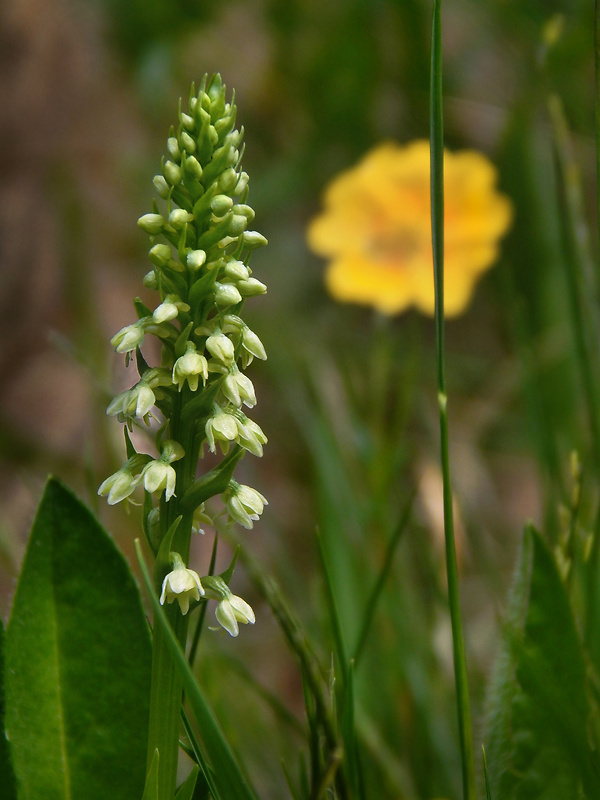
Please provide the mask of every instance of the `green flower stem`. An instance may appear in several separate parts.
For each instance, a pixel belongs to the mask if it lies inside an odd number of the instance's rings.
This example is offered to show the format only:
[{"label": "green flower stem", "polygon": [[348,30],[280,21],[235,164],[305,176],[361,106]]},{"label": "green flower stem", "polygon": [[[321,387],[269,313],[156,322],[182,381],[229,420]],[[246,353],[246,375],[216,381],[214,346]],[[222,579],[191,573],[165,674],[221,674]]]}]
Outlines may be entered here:
[{"label": "green flower stem", "polygon": [[[183,687],[181,674],[176,668],[162,627],[155,621],[153,632],[153,652],[151,682],[149,728],[147,763],[148,770],[155,750],[159,750],[158,783],[158,795],[161,800],[171,800],[175,794],[181,724],[181,710]],[[197,450],[194,446],[194,430],[181,421],[180,411],[182,404],[181,392],[177,397],[171,423],[174,434],[182,444],[186,452],[184,458],[175,465],[177,476],[177,494],[168,503],[161,499],[161,511],[162,539],[174,521],[181,514],[180,499],[193,481],[197,462]],[[189,560],[192,520],[192,516],[189,512],[183,516],[173,536],[171,550],[180,554],[186,564]],[[177,603],[165,605],[165,613],[180,644],[185,649],[188,631],[188,617],[183,615]],[[156,591],[159,596],[163,575],[157,574],[156,579]]]},{"label": "green flower stem", "polygon": [[442,468],[445,545],[449,603],[452,629],[453,651],[463,778],[463,795],[466,800],[477,800],[470,707],[464,643],[460,610],[450,474],[448,436],[447,399],[445,383],[444,327],[444,224],[443,140],[441,10],[441,0],[434,0],[432,31],[430,101],[431,151],[431,196],[432,238],[434,270],[437,382],[440,419],[441,464]]}]

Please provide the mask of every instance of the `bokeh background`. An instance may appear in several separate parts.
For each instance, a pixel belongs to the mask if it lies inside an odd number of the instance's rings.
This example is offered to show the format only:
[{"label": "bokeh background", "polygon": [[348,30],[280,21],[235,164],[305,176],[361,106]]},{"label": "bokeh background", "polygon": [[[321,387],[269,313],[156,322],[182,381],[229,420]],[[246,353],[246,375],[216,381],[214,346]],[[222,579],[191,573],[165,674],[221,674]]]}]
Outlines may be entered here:
[{"label": "bokeh background", "polygon": [[[414,492],[412,511],[373,630],[359,683],[363,745],[390,797],[447,797],[459,784],[449,637],[444,596],[442,524],[432,320],[412,311],[385,321],[368,308],[337,305],[323,290],[323,262],[307,250],[306,227],[329,180],[382,140],[408,141],[428,136],[430,3],[423,0],[222,0],[218,3],[199,0],[5,0],[0,11],[0,508],[0,610],[5,620],[34,510],[48,472],[59,476],[93,506],[130,560],[140,518],[98,502],[96,487],[124,458],[121,427],[103,413],[110,397],[133,382],[108,344],[111,335],[134,319],[132,303],[147,269],[147,239],[135,221],[151,207],[152,183],[180,97],[187,98],[190,82],[217,70],[236,95],[257,227],[271,243],[253,257],[254,274],[270,287],[267,296],[248,303],[246,319],[268,348],[269,360],[250,368],[259,400],[254,416],[270,438],[263,460],[244,459],[241,477],[269,497],[270,506],[244,543],[284,588],[286,595],[327,661],[329,629],[316,533],[338,569],[333,580],[346,636],[357,636],[357,613],[378,568],[386,542]],[[515,219],[496,266],[481,280],[469,309],[447,327],[450,424],[463,596],[476,721],[479,725],[501,611],[523,523],[529,517],[552,537],[560,526],[559,506],[569,497],[569,453],[577,448],[585,465],[590,443],[574,356],[547,102],[552,93],[562,97],[581,171],[588,224],[595,221],[592,5],[582,0],[447,0],[444,10],[445,128],[447,147],[480,149],[500,168],[500,187],[514,203]],[[236,641],[217,636],[203,647],[200,670],[236,745],[243,744],[246,764],[270,797],[283,796],[280,760],[302,748],[296,722],[286,720],[255,686],[267,687],[301,721],[302,700],[298,670],[267,607],[241,567],[234,590],[253,602],[259,623]],[[221,659],[231,672],[225,686],[214,665]],[[376,663],[389,665],[382,678]]]}]

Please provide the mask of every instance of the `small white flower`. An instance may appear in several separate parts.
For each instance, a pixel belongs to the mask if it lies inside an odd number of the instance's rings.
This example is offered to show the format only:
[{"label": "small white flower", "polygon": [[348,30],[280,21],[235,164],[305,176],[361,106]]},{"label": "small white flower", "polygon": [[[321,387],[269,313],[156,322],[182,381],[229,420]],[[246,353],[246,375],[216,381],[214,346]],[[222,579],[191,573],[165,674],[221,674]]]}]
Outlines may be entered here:
[{"label": "small white flower", "polygon": [[165,500],[169,501],[171,497],[175,494],[176,474],[173,467],[161,460],[155,460],[147,464],[143,471],[142,476],[146,491],[153,493],[157,491],[165,491]]},{"label": "small white flower", "polygon": [[98,490],[98,495],[103,496],[108,494],[107,501],[109,505],[113,505],[125,499],[131,495],[140,481],[140,473],[144,464],[145,464],[149,457],[142,454],[135,454],[115,473],[103,481]]},{"label": "small white flower", "polygon": [[263,449],[262,445],[267,443],[268,439],[258,424],[243,415],[239,427],[239,433],[238,442],[242,447],[258,457],[262,457],[263,453]]},{"label": "small white flower", "polygon": [[231,481],[229,490],[223,495],[230,518],[236,521],[248,530],[253,528],[253,522],[258,520],[268,502],[266,498],[259,492],[251,487],[244,485],[239,485],[235,481]]},{"label": "small white flower", "polygon": [[224,411],[223,409],[216,407],[212,417],[209,418],[205,427],[205,431],[210,451],[216,453],[215,441],[226,442],[237,441],[240,431],[240,425],[234,416]]},{"label": "small white flower", "polygon": [[242,335],[242,346],[252,355],[262,360],[267,360],[267,355],[264,346],[258,336],[249,328],[245,325]]},{"label": "small white flower", "polygon": [[215,613],[216,618],[220,625],[233,637],[237,637],[239,633],[239,627],[238,623],[247,624],[255,624],[255,616],[253,610],[249,604],[244,601],[241,597],[231,594],[230,597],[224,599],[218,603]]},{"label": "small white flower", "polygon": [[189,609],[190,600],[198,601],[203,594],[205,593],[197,573],[193,570],[186,568],[181,558],[177,552],[171,555],[174,569],[166,575],[163,581],[160,599],[160,604],[164,606],[165,600],[170,603],[177,599],[182,614],[186,615]]},{"label": "small white flower", "polygon": [[198,387],[200,375],[205,385],[208,375],[208,366],[206,358],[197,352],[195,347],[192,342],[188,342],[186,346],[186,353],[177,360],[174,365],[172,375],[172,382],[178,386],[180,392],[187,381],[191,390],[196,391]]},{"label": "small white flower", "polygon": [[255,624],[255,615],[250,605],[240,597],[233,594],[221,576],[207,576],[203,579],[207,598],[217,600],[217,607],[215,613],[218,622],[231,636],[236,637],[239,633],[239,624]]},{"label": "small white flower", "polygon": [[243,404],[251,408],[256,405],[256,398],[254,388],[252,383],[248,377],[234,367],[224,380],[222,389],[223,393],[232,404],[239,408]]},{"label": "small white flower", "polygon": [[127,353],[132,351],[141,346],[144,340],[145,335],[144,324],[145,320],[139,320],[138,322],[124,327],[113,336],[110,342],[117,352],[122,353]]},{"label": "small white flower", "polygon": [[168,502],[175,493],[176,481],[176,473],[173,467],[169,465],[174,461],[181,459],[185,454],[182,447],[176,442],[172,440],[167,440],[162,447],[162,454],[160,459],[150,461],[143,469],[140,478],[143,482],[146,490],[151,493],[165,491],[165,500]]}]

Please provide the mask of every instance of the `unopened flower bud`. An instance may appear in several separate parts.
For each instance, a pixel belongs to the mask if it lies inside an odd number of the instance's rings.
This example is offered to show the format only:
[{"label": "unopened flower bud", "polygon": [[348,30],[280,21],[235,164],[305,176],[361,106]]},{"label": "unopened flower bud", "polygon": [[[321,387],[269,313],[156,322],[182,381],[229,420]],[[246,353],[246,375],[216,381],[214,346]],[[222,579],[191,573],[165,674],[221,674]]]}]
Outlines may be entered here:
[{"label": "unopened flower bud", "polygon": [[140,228],[150,235],[156,235],[160,234],[165,224],[163,218],[160,214],[148,213],[139,218],[137,223]]},{"label": "unopened flower bud", "polygon": [[143,279],[143,283],[144,287],[149,289],[156,290],[158,289],[158,282],[155,270],[151,270],[147,272]]},{"label": "unopened flower bud", "polygon": [[156,244],[149,250],[149,258],[154,265],[160,268],[164,268],[172,258],[172,254],[171,247],[166,244]]},{"label": "unopened flower bud", "polygon": [[229,234],[232,236],[238,236],[245,231],[248,221],[246,217],[242,215],[233,214],[230,221],[229,230]]},{"label": "unopened flower bud", "polygon": [[183,127],[190,131],[194,129],[194,121],[192,117],[187,114],[182,112],[180,115],[180,120]]},{"label": "unopened flower bud", "polygon": [[163,173],[166,180],[171,186],[177,186],[182,181],[182,171],[180,167],[172,161],[168,160],[163,164]]},{"label": "unopened flower bud", "polygon": [[175,295],[167,295],[162,303],[157,307],[153,313],[153,320],[158,324],[177,318],[180,311],[186,312],[190,310],[190,306],[182,301]]},{"label": "unopened flower bud", "polygon": [[162,199],[166,199],[169,195],[170,189],[169,185],[165,179],[163,175],[155,175],[153,179],[153,184],[157,193]]},{"label": "unopened flower bud", "polygon": [[251,277],[246,280],[238,281],[236,285],[240,293],[244,297],[252,297],[261,295],[266,293],[267,289],[266,285],[254,278]]},{"label": "unopened flower bud", "polygon": [[254,249],[268,244],[267,239],[263,235],[256,231],[244,231],[243,238],[243,242],[245,247],[249,249]]},{"label": "unopened flower bud", "polygon": [[192,176],[198,180],[200,180],[202,176],[203,171],[201,166],[199,162],[195,156],[190,156],[185,160],[186,169],[190,172]]},{"label": "unopened flower bud", "polygon": [[248,222],[252,222],[255,217],[255,213],[253,209],[249,205],[243,204],[237,204],[235,207],[235,213],[245,216]]},{"label": "unopened flower bud", "polygon": [[249,276],[249,271],[246,265],[242,261],[231,259],[233,260],[228,261],[223,271],[223,276],[236,280],[246,280]]},{"label": "unopened flower bud", "polygon": [[232,193],[236,196],[241,195],[247,187],[249,180],[249,175],[245,172],[241,172],[238,178]]},{"label": "unopened flower bud", "polygon": [[225,306],[234,305],[242,301],[242,296],[236,287],[231,284],[222,284],[216,281],[215,286],[215,301],[218,306]]},{"label": "unopened flower bud", "polygon": [[237,176],[235,170],[231,167],[224,171],[221,175],[219,179],[219,186],[222,192],[227,193],[231,192],[236,185],[237,181]]},{"label": "unopened flower bud", "polygon": [[169,137],[167,141],[167,150],[172,159],[176,161],[180,159],[180,151],[178,142],[175,137]]},{"label": "unopened flower bud", "polygon": [[179,230],[183,228],[185,224],[193,219],[192,215],[183,209],[174,209],[169,215],[168,222],[175,230]]},{"label": "unopened flower bud", "polygon": [[182,148],[189,154],[193,154],[196,149],[196,144],[190,135],[184,131],[180,135],[180,143]]},{"label": "unopened flower bud", "polygon": [[225,215],[233,207],[233,201],[231,197],[223,194],[219,194],[214,197],[210,206],[215,216],[220,217]]},{"label": "unopened flower bud", "polygon": [[188,253],[186,259],[187,267],[193,272],[197,271],[203,266],[206,261],[206,252],[203,250],[193,250]]}]

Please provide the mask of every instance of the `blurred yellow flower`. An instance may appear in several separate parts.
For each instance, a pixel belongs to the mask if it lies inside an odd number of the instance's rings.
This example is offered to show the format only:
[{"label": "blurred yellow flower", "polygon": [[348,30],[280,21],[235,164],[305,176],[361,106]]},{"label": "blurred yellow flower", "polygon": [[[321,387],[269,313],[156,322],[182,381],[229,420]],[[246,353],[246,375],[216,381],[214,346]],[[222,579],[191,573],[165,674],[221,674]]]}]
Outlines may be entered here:
[{"label": "blurred yellow flower", "polygon": [[[434,314],[434,294],[430,212],[430,153],[428,140],[419,140],[404,146],[393,143],[381,144],[366,155],[358,165],[335,178],[325,192],[323,213],[312,221],[308,230],[308,244],[317,253],[330,259],[325,278],[330,293],[337,300],[371,305],[386,314],[396,314],[413,305],[426,314]],[[447,316],[456,316],[466,308],[479,275],[492,265],[498,254],[498,240],[508,229],[512,216],[512,206],[508,198],[496,191],[497,170],[483,154],[468,150],[452,153],[446,150],[444,156],[445,209],[445,311]]]}]

